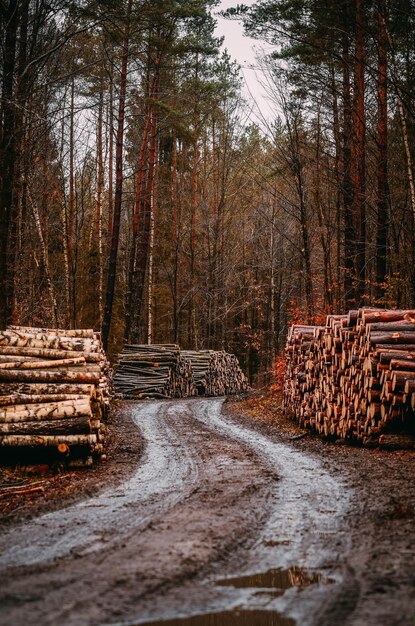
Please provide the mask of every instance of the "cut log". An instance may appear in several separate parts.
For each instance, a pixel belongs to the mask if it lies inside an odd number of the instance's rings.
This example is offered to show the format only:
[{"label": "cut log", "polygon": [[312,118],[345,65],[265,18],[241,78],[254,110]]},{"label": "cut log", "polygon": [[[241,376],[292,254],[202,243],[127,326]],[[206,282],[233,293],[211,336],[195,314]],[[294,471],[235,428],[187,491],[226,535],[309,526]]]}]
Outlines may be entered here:
[{"label": "cut log", "polygon": [[57,368],[62,366],[77,365],[85,364],[86,362],[84,357],[79,357],[77,358],[66,359],[43,361],[26,361],[20,362],[12,361],[0,363],[0,370],[5,369],[21,369],[25,370],[34,369],[42,369]]},{"label": "cut log", "polygon": [[[79,351],[63,350],[41,348],[10,346],[9,345],[5,346],[0,345],[0,355],[13,355],[13,357],[36,357],[46,359],[62,359],[75,358],[79,357]],[[101,353],[93,352],[88,352],[83,349],[82,356],[89,362],[100,362],[103,358]]]},{"label": "cut log", "polygon": [[71,394],[43,394],[39,395],[21,394],[12,394],[14,395],[0,396],[0,407],[10,405],[35,404],[44,403],[59,402],[69,400],[73,401],[76,400],[91,400],[91,395]]},{"label": "cut log", "polygon": [[100,379],[99,374],[90,372],[82,372],[84,371],[75,372],[64,370],[51,371],[33,370],[0,370],[0,381],[39,382],[61,382],[87,383],[98,383]]},{"label": "cut log", "polygon": [[88,434],[90,431],[90,421],[88,416],[82,416],[77,418],[42,421],[24,421],[4,423],[0,423],[0,436],[5,435],[64,435],[68,433],[72,435],[79,434]]},{"label": "cut log", "polygon": [[90,446],[97,443],[97,435],[95,434],[67,435],[44,435],[40,436],[32,435],[0,435],[0,446],[3,447],[8,446],[12,447],[29,446],[57,446],[60,444],[65,444],[69,446]]},{"label": "cut log", "polygon": [[42,420],[47,420],[60,419],[68,417],[83,416],[92,417],[91,404],[89,398],[79,400],[68,400],[59,402],[55,402],[36,404],[20,404],[13,406],[4,406],[0,408],[0,423],[7,422]]}]

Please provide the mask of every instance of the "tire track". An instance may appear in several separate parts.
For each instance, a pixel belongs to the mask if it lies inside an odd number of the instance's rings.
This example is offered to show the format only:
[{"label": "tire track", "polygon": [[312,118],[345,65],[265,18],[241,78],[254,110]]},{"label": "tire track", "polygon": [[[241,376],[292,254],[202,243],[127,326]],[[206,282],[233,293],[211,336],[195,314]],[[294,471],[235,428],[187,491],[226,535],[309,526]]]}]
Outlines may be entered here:
[{"label": "tire track", "polygon": [[[178,410],[183,414],[188,409],[180,404],[172,406],[166,403],[136,404],[132,418],[141,430],[147,443],[144,457],[135,474],[127,481],[115,489],[111,489],[89,499],[60,510],[45,514],[26,523],[22,526],[5,533],[0,537],[0,570],[9,566],[32,565],[63,557],[73,552],[78,556],[91,553],[109,545],[111,541],[119,541],[121,536],[133,529],[141,529],[156,515],[160,515],[188,495],[198,478],[198,467],[188,447],[177,445],[177,436],[170,423],[172,414]],[[112,533],[110,529],[117,529],[117,534]]]}]

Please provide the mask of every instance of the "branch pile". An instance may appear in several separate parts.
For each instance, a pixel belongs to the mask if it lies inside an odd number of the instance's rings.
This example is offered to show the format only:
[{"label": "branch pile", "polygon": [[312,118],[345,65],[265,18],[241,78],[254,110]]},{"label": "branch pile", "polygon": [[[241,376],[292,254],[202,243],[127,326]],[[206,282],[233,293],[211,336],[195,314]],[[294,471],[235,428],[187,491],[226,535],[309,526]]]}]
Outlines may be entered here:
[{"label": "branch pile", "polygon": [[119,359],[114,378],[115,391],[125,398],[183,398],[195,395],[195,387],[192,369],[190,361],[181,354],[179,346],[172,344],[139,344],[135,345],[126,345]]},{"label": "branch pile", "polygon": [[24,450],[25,456],[34,451],[46,451],[53,456],[81,457],[90,461],[91,455],[102,453],[105,429],[103,421],[108,408],[110,394],[109,381],[110,369],[101,344],[100,335],[92,330],[60,330],[10,326],[6,331],[0,332],[0,446],[3,450],[2,456],[7,457],[6,450],[11,449],[14,459],[17,449]]},{"label": "branch pile", "polygon": [[181,351],[178,345],[127,345],[121,355],[114,379],[115,388],[118,393],[126,398],[184,398],[196,395],[215,396],[238,393],[247,390],[248,384],[235,355],[220,351],[205,350],[201,351]]},{"label": "branch pile", "polygon": [[326,326],[292,326],[287,339],[286,356],[287,363],[284,387],[284,407],[293,413],[300,426],[310,428],[323,435],[366,443],[377,438],[383,438],[389,434],[412,435],[415,430],[415,310],[396,310],[360,309],[345,315],[331,315],[327,317]]}]

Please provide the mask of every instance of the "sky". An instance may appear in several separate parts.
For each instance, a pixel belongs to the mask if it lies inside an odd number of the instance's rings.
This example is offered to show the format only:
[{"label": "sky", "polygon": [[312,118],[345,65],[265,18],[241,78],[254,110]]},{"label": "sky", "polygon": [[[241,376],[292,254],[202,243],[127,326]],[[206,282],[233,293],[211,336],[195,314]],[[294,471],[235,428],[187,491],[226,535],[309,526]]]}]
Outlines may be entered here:
[{"label": "sky", "polygon": [[251,120],[261,124],[264,120],[269,120],[272,116],[272,107],[268,100],[264,89],[261,85],[261,73],[257,65],[257,61],[256,56],[263,51],[264,45],[259,41],[243,35],[243,25],[238,21],[225,19],[216,14],[217,12],[242,3],[246,5],[250,5],[254,4],[254,0],[222,0],[214,12],[217,21],[216,36],[224,36],[225,39],[223,45],[233,59],[237,61],[240,66],[243,79],[243,93],[252,108],[251,115]]}]

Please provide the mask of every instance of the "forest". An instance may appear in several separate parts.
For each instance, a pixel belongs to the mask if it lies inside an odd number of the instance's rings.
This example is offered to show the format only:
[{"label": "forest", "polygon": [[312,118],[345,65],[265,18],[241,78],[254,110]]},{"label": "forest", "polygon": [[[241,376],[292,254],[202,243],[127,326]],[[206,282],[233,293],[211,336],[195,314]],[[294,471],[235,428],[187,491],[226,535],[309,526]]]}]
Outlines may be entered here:
[{"label": "forest", "polygon": [[411,0],[264,0],[226,10],[225,17],[242,22],[247,34],[268,45],[257,66],[274,113],[273,119],[253,122],[252,104],[243,97],[241,71],[215,34],[215,16],[220,4],[212,0],[4,0],[0,4],[1,55],[0,162],[0,330],[8,324],[102,330],[103,344],[114,355],[124,343],[178,343],[188,349],[224,349],[237,354],[251,381],[264,380],[284,345],[288,322],[317,323],[328,313],[342,313],[361,306],[415,308],[415,103],[414,99],[415,3]]}]

